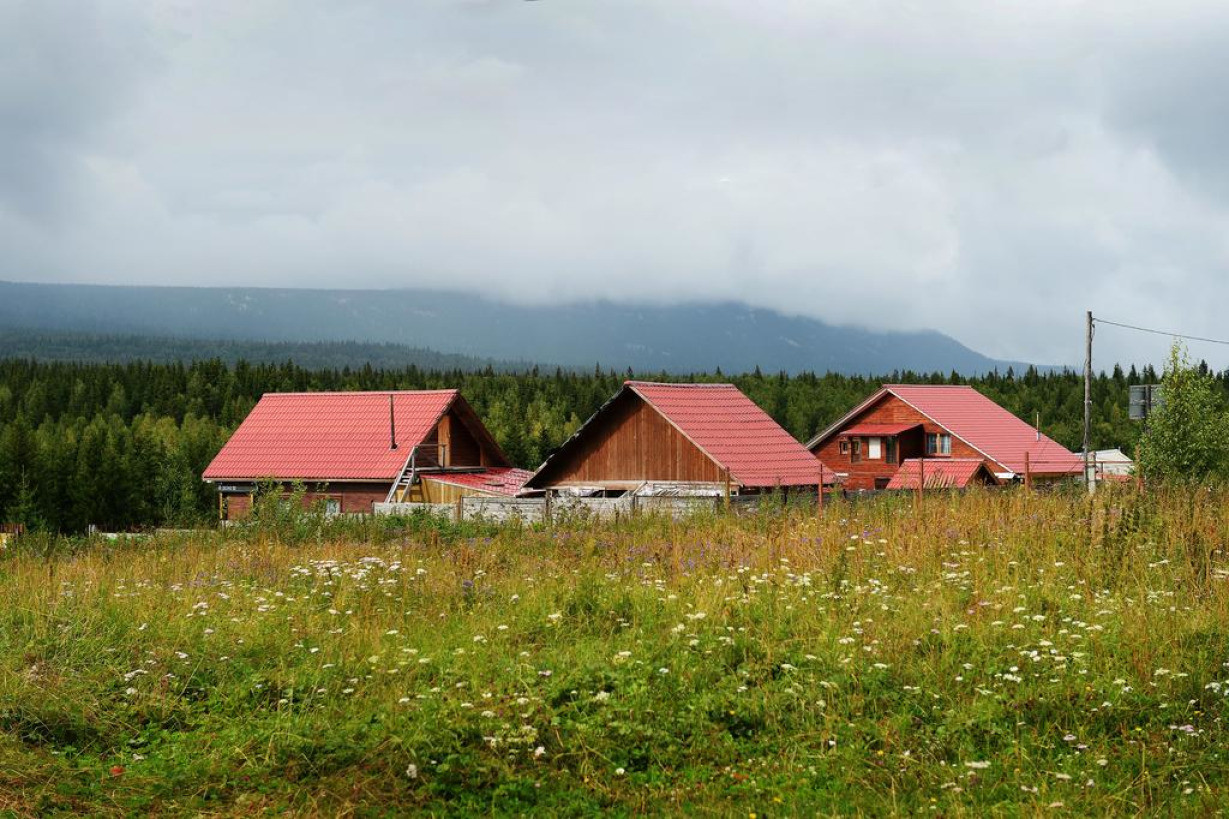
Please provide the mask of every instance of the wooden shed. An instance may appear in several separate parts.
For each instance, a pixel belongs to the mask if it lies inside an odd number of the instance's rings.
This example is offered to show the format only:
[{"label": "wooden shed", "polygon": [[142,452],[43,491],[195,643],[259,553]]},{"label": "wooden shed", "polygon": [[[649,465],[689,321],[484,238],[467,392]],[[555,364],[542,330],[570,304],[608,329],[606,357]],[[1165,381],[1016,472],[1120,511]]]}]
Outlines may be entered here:
[{"label": "wooden shed", "polygon": [[[820,481],[821,464],[798,442],[732,384],[672,384],[630,381],[546,461],[526,484],[526,489],[617,497],[628,492],[647,494],[712,494],[716,492],[753,493],[779,488],[806,487],[813,491]],[[831,469],[825,479],[831,483]]]}]

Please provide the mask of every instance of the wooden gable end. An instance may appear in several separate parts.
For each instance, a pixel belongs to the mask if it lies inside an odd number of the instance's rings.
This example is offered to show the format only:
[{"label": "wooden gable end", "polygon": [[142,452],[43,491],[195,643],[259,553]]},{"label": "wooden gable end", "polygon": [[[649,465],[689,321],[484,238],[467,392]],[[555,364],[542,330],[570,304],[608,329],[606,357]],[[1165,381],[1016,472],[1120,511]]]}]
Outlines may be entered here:
[{"label": "wooden gable end", "polygon": [[440,420],[424,444],[429,445],[433,454],[438,450],[444,463],[439,465],[452,468],[490,466],[503,467],[512,466],[474,411],[459,395]]},{"label": "wooden gable end", "polygon": [[625,391],[613,400],[555,455],[532,482],[532,486],[543,487],[577,485],[627,489],[646,481],[719,483],[725,480],[724,471],[653,408],[631,390]]},{"label": "wooden gable end", "polygon": [[[891,393],[885,393],[879,400],[845,422],[841,428],[820,442],[812,451],[825,465],[840,473],[846,473],[845,487],[851,489],[869,489],[882,488],[905,459],[921,457],[932,458],[984,458],[983,454],[953,435],[951,441],[951,452],[946,456],[925,454],[925,435],[929,433],[951,434],[949,431]],[[857,461],[851,451],[841,452],[841,440],[847,440],[842,431],[862,424],[916,424],[921,426],[898,436],[895,457],[890,461],[885,458],[886,448],[881,449],[881,456],[877,459],[869,459],[865,450]]]}]

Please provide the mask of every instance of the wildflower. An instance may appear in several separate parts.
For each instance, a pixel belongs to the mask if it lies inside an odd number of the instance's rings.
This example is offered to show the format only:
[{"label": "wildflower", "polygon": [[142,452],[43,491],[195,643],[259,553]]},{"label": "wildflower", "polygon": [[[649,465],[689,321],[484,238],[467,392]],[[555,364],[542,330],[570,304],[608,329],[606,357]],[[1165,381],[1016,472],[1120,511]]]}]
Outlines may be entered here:
[{"label": "wildflower", "polygon": [[623,767],[619,767],[615,769],[616,776],[617,775],[621,776],[625,774],[625,770]]},{"label": "wildflower", "polygon": [[990,761],[969,761],[964,763],[966,767],[978,770],[983,770],[988,768],[992,765]]},{"label": "wildflower", "polygon": [[545,746],[538,746],[533,753],[534,758],[537,759],[541,757],[546,754]]},{"label": "wildflower", "polygon": [[407,766],[406,770],[406,774],[409,779],[416,779],[418,775],[418,769],[416,765],[412,763]]}]

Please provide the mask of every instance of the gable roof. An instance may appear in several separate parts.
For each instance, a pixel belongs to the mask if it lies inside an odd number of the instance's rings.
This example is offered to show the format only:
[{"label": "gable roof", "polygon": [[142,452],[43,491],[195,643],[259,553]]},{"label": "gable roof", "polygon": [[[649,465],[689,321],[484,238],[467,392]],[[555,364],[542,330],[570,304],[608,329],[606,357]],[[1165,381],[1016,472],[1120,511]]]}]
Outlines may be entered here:
[{"label": "gable roof", "polygon": [[980,472],[984,472],[993,479],[994,477],[982,459],[972,458],[927,458],[923,469],[920,459],[910,458],[903,461],[887,485],[888,490],[917,489],[920,476],[924,475],[925,488],[966,488]]},{"label": "gable roof", "polygon": [[[269,393],[263,396],[203,473],[204,480],[260,480],[265,478],[323,481],[393,481],[399,476],[414,447],[423,443],[449,408],[454,409],[481,444],[506,464],[506,460],[457,389],[417,391],[363,392]],[[390,397],[395,420],[397,449],[390,447]]]},{"label": "gable roof", "polygon": [[[819,478],[821,462],[733,384],[691,384],[627,381],[621,390],[600,409],[562,446],[545,461],[535,474],[535,478],[566,450],[570,449],[600,415],[629,391],[645,402],[719,467],[728,470],[733,484],[751,488],[768,488],[776,486],[814,486]],[[835,479],[835,471],[824,467],[825,482]]]},{"label": "gable roof", "polygon": [[813,450],[852,420],[888,395],[893,395],[975,449],[1003,470],[1022,474],[1025,470],[1025,454],[1029,453],[1029,469],[1036,474],[1065,474],[1082,472],[1082,462],[1079,457],[971,387],[962,385],[910,385],[888,384],[882,388],[808,443],[808,449]]}]

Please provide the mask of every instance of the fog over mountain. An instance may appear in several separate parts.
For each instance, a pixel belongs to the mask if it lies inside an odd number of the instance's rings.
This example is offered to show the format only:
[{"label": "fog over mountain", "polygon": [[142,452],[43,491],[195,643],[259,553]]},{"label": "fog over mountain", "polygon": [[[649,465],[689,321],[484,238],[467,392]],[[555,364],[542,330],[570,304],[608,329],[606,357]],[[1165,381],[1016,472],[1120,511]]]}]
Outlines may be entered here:
[{"label": "fog over mountain", "polygon": [[[827,324],[734,303],[686,304],[668,307],[597,302],[563,306],[519,306],[453,292],[413,290],[378,291],[229,288],[169,288],[0,283],[0,327],[79,333],[124,334],[284,342],[355,341],[392,343],[473,357],[471,361],[452,360],[455,366],[482,365],[489,359],[578,367],[631,368],[641,372],[749,371],[753,369],[881,374],[899,370],[977,373],[1010,366],[979,354],[936,332],[884,333]],[[353,356],[352,366],[371,359],[386,361],[398,351],[349,348],[326,353]],[[327,351],[304,349],[300,352],[319,358]],[[406,362],[428,361],[407,355]]]}]

